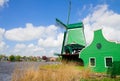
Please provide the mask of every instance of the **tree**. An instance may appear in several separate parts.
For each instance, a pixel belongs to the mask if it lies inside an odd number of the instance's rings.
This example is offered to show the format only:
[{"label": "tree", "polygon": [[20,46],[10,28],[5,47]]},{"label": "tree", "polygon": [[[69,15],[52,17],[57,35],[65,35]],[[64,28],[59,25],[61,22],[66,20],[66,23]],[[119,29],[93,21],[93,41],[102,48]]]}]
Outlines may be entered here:
[{"label": "tree", "polygon": [[3,55],[0,55],[0,61],[2,59]]},{"label": "tree", "polygon": [[28,57],[24,56],[22,57],[21,57],[24,61],[28,61],[30,59]]},{"label": "tree", "polygon": [[18,55],[16,57],[15,55],[15,60],[18,61],[20,61],[21,57],[22,56]]},{"label": "tree", "polygon": [[34,56],[32,60],[35,61],[37,61],[37,58]]},{"label": "tree", "polygon": [[30,56],[28,57],[29,61],[32,61],[33,56]]},{"label": "tree", "polygon": [[14,60],[15,62],[15,57],[16,56],[13,55],[9,56],[9,60],[13,62]]},{"label": "tree", "polygon": [[46,56],[42,56],[43,61],[44,60],[47,60],[47,57]]}]

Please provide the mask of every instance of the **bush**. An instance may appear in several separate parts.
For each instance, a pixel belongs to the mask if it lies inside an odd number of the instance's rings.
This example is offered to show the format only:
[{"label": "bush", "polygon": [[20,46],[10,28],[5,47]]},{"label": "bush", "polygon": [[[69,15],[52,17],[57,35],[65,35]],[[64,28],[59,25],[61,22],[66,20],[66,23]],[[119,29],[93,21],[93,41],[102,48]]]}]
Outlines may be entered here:
[{"label": "bush", "polygon": [[9,61],[13,61],[11,62],[15,61],[15,57],[16,56],[13,55],[9,56]]}]

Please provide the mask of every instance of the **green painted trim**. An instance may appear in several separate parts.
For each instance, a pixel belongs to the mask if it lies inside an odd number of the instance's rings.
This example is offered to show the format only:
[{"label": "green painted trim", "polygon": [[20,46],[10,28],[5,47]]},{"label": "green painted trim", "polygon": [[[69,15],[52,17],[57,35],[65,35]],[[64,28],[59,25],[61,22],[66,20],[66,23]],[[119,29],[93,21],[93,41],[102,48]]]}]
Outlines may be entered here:
[{"label": "green painted trim", "polygon": [[69,29],[79,28],[83,28],[83,23],[81,21],[80,23],[68,24],[67,27]]}]

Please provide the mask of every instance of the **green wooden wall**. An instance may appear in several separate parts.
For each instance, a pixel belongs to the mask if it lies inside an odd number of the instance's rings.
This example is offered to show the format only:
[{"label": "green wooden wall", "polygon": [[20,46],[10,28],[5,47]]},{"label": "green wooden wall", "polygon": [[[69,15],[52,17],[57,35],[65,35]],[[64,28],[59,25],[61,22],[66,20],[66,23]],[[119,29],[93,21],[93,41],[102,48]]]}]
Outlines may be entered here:
[{"label": "green wooden wall", "polygon": [[[117,63],[117,67],[120,67],[120,49],[120,44],[118,44],[115,42],[111,42],[105,39],[102,33],[102,30],[101,29],[99,30],[94,31],[94,37],[92,43],[81,51],[79,55],[79,59],[80,58],[84,61],[84,65],[85,67],[89,66],[90,68],[89,64],[89,58],[91,57],[95,58],[95,62],[96,62],[94,67],[91,67],[91,69],[92,69],[97,72],[107,72],[108,68],[109,67],[105,67],[105,57],[112,57],[113,61],[112,59],[113,62],[119,62],[119,63]],[[120,72],[120,69],[119,70]]]}]

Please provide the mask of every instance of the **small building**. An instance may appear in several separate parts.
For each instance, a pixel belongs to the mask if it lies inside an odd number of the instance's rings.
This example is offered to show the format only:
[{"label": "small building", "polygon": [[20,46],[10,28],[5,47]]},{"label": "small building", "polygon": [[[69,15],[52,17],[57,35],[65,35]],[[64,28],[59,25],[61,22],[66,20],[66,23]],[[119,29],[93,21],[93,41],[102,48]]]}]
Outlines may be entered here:
[{"label": "small building", "polygon": [[51,57],[48,59],[52,62],[55,62],[56,60],[56,58],[55,57]]},{"label": "small building", "polygon": [[120,44],[116,42],[112,42],[105,39],[102,33],[102,30],[100,29],[95,31],[94,32],[94,37],[92,42],[89,46],[85,47],[81,52],[80,51],[79,58],[82,59],[85,67],[87,66],[91,67],[93,71],[98,72],[108,72],[110,68],[111,70],[112,68],[112,72],[113,70],[117,75],[117,73],[120,74]]}]

